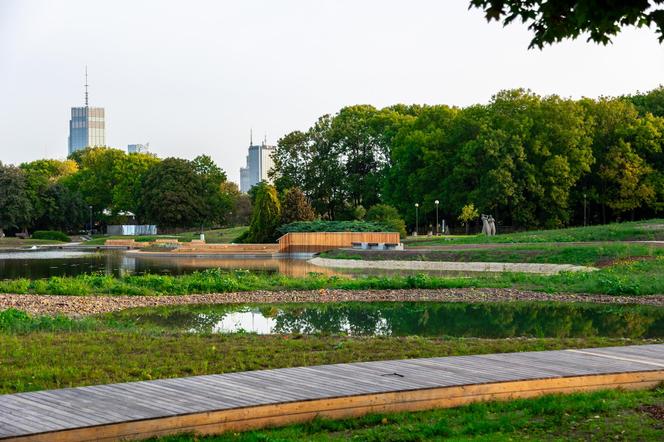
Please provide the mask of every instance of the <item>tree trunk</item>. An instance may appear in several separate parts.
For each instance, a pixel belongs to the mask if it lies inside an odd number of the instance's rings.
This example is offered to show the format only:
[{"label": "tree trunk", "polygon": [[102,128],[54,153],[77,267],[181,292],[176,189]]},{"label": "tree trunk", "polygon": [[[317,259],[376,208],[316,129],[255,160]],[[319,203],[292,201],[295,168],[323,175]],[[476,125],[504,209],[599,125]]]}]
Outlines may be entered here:
[{"label": "tree trunk", "polygon": [[5,236],[3,228],[0,227],[0,238],[4,238]]}]

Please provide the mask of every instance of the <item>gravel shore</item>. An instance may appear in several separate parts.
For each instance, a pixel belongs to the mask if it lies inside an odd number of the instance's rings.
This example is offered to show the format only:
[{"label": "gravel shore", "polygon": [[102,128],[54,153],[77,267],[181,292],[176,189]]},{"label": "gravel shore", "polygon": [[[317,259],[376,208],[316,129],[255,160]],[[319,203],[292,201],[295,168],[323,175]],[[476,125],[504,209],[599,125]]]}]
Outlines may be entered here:
[{"label": "gravel shore", "polygon": [[22,310],[32,314],[50,315],[61,314],[72,317],[85,316],[122,310],[128,308],[191,304],[258,303],[317,302],[361,301],[429,301],[460,302],[499,302],[532,301],[582,302],[604,304],[635,304],[657,306],[664,306],[664,295],[642,296],[637,297],[581,294],[552,294],[512,289],[466,288],[456,289],[362,290],[338,290],[334,289],[314,291],[262,291],[170,296],[70,296],[19,294],[0,294],[0,310],[11,308]]}]

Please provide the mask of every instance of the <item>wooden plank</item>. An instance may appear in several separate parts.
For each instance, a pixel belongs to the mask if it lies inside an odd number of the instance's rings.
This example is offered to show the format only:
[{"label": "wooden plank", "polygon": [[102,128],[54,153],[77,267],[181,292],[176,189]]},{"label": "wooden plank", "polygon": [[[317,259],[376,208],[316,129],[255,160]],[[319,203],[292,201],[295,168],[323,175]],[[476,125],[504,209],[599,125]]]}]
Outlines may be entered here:
[{"label": "wooden plank", "polygon": [[208,432],[245,429],[299,422],[318,415],[332,417],[357,416],[377,410],[406,410],[448,406],[478,400],[533,396],[553,392],[583,391],[601,388],[646,388],[664,380],[664,370],[657,364],[664,364],[664,344],[624,348],[585,349],[583,353],[565,350],[558,351],[430,358],[396,361],[381,361],[280,369],[74,388],[0,396],[0,439],[65,441],[84,440],[114,440],[118,438],[141,437],[187,431]]}]

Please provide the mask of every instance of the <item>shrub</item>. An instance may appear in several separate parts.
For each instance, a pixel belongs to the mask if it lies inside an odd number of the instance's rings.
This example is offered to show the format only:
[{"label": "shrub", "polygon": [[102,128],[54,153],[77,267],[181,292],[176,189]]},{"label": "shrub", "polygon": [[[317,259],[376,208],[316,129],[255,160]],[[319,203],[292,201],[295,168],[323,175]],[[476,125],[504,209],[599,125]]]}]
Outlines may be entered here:
[{"label": "shrub", "polygon": [[407,235],[405,221],[401,218],[399,213],[396,208],[385,204],[378,204],[371,207],[366,214],[366,220],[380,223],[388,227],[392,231],[397,231],[403,239]]},{"label": "shrub", "polygon": [[382,232],[395,231],[382,223],[362,221],[309,221],[307,222],[296,222],[280,226],[277,230],[282,235],[292,232]]},{"label": "shrub", "polygon": [[32,235],[32,239],[50,240],[54,240],[64,242],[71,242],[70,238],[64,233],[59,231],[35,231]]}]

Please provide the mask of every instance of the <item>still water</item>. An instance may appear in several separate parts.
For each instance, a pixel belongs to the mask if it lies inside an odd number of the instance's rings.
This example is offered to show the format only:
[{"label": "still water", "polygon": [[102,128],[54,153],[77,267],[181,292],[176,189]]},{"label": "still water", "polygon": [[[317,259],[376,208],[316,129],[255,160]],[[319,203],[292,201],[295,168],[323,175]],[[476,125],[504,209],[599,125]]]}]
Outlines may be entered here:
[{"label": "still water", "polygon": [[253,306],[211,305],[131,309],[109,315],[114,320],[125,321],[140,327],[185,331],[196,333],[228,333],[245,332],[261,334],[322,334],[372,336],[434,336],[500,338],[525,337],[598,337],[664,338],[664,309],[640,306],[608,306],[581,304],[496,303],[478,304],[427,302],[404,302],[400,303],[365,303],[295,304]]},{"label": "still water", "polygon": [[338,274],[334,270],[312,265],[304,259],[246,258],[242,259],[207,257],[189,257],[139,256],[121,251],[36,250],[4,253],[0,251],[0,279],[28,278],[33,279],[47,278],[53,276],[73,276],[86,273],[102,273],[108,275],[120,276],[145,273],[179,275],[210,268],[254,270],[264,272],[276,272],[292,276],[305,276],[312,272],[330,274]]}]

